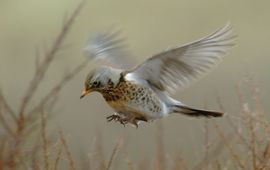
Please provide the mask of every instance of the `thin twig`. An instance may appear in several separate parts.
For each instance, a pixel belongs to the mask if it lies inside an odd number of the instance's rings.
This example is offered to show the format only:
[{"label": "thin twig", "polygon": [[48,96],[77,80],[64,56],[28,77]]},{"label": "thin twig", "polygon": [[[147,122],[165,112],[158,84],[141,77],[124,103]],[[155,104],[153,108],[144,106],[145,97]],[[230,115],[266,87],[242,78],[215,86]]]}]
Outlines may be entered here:
[{"label": "thin twig", "polygon": [[67,156],[69,162],[69,166],[70,170],[74,170],[76,169],[75,167],[75,163],[72,157],[72,155],[70,151],[67,143],[64,136],[62,131],[60,130],[59,129],[59,134],[61,141],[62,144]]},{"label": "thin twig", "polygon": [[36,107],[32,109],[29,113],[27,120],[31,119],[32,116],[39,110],[44,107],[45,104],[51,99],[58,94],[61,89],[76,75],[88,64],[88,61],[84,61],[69,73],[63,77],[64,78],[50,90],[44,98],[40,100],[40,101],[36,106]]},{"label": "thin twig", "polygon": [[157,156],[156,160],[157,162],[156,167],[157,165],[156,169],[161,170],[165,169],[166,165],[165,160],[165,154],[163,136],[163,126],[162,121],[160,121],[158,122],[157,135]]},{"label": "thin twig", "polygon": [[43,61],[40,62],[40,66],[36,71],[24,96],[19,110],[19,114],[21,118],[25,115],[24,114],[25,109],[35,93],[43,79],[45,74],[60,48],[67,35],[71,28],[73,23],[81,10],[85,1],[86,0],[83,0],[77,7],[71,15],[63,25],[63,26],[59,34],[53,43],[51,47],[45,54]]},{"label": "thin twig", "polygon": [[1,124],[6,131],[14,137],[16,136],[11,127],[10,126],[10,125],[5,119],[2,112],[1,111],[1,107],[0,110],[0,120]]},{"label": "thin twig", "polygon": [[205,150],[205,154],[204,157],[206,169],[207,170],[209,169],[209,159],[208,161],[209,155],[209,146],[210,148],[209,139],[209,132],[208,119],[206,119],[204,124],[205,126],[204,125],[205,131],[205,140],[204,144],[205,148],[204,146]]},{"label": "thin twig", "polygon": [[123,140],[121,137],[116,144],[110,157],[109,161],[107,165],[106,170],[109,170],[116,155],[118,150],[120,149],[123,144]]},{"label": "thin twig", "polygon": [[174,162],[173,167],[172,169],[175,170],[183,170],[187,169],[185,165],[185,163],[183,159],[184,158],[182,158],[180,153],[179,153],[174,157],[173,162],[174,160],[173,164]]},{"label": "thin twig", "polygon": [[33,147],[31,153],[32,162],[31,160],[32,164],[32,168],[35,170],[37,170],[41,169],[41,168],[38,161],[37,162],[38,157],[37,159],[37,154],[40,148],[41,147],[37,145]]},{"label": "thin twig", "polygon": [[132,161],[130,159],[126,150],[124,149],[123,148],[123,153],[126,161],[129,168],[129,170],[134,170],[134,166]]},{"label": "thin twig", "polygon": [[257,167],[256,156],[257,158],[256,154],[257,156],[256,151],[256,147],[255,138],[256,138],[254,130],[254,125],[252,117],[252,115],[249,115],[249,123],[248,121],[249,125],[250,137],[251,148],[252,158],[253,170],[257,170]]},{"label": "thin twig", "polygon": [[11,107],[9,105],[3,94],[1,88],[0,90],[0,102],[5,110],[9,113],[15,122],[17,121],[17,118],[15,113]]},{"label": "thin twig", "polygon": [[48,152],[48,143],[46,135],[46,130],[47,120],[45,115],[44,110],[41,110],[41,133],[43,144],[43,153],[45,168],[45,170],[49,170]]},{"label": "thin twig", "polygon": [[[1,160],[4,161],[5,147],[6,149],[7,142],[7,138],[4,134],[2,137],[1,135],[0,144],[0,162]],[[1,170],[1,166],[0,168]]]},{"label": "thin twig", "polygon": [[33,169],[36,170],[41,170],[41,168],[39,164],[39,163],[36,158],[34,158],[33,163]]},{"label": "thin twig", "polygon": [[54,166],[54,170],[57,170],[58,168],[58,167],[60,160],[62,152],[62,145],[60,145],[57,153],[56,156],[54,164],[53,168]]},{"label": "thin twig", "polygon": [[220,129],[218,125],[214,122],[213,121],[216,130],[217,130],[218,133],[224,143],[228,149],[230,154],[231,154],[236,163],[237,163],[238,167],[244,170],[245,170],[245,166],[244,165],[241,161],[238,156],[234,151],[232,147],[230,145],[227,139]]},{"label": "thin twig", "polygon": [[257,166],[259,167],[258,170],[265,170],[268,164],[270,159],[269,160],[270,156],[270,141],[269,139],[264,150],[263,157],[263,162],[259,165],[261,166]]},{"label": "thin twig", "polygon": [[[245,146],[250,150],[252,151],[252,147],[244,136],[240,133],[235,125],[231,119],[228,115],[225,115],[225,117],[230,126],[237,135],[241,141],[244,146]],[[223,105],[219,96],[218,94],[217,97],[217,102],[219,106],[219,107],[225,114],[225,109]],[[255,155],[257,159],[261,162],[263,161],[261,159],[257,154]],[[241,98],[240,96],[239,98]]]}]

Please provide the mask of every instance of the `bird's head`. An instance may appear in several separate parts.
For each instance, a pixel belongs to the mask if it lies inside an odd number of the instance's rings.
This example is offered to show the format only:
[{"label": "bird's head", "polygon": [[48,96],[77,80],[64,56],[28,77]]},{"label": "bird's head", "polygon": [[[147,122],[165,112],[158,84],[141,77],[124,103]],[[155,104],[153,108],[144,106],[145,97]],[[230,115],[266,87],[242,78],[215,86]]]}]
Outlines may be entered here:
[{"label": "bird's head", "polygon": [[109,85],[113,86],[116,85],[119,80],[120,76],[121,70],[104,67],[100,67],[91,71],[87,76],[85,82],[84,89],[80,97],[81,98],[82,98],[91,92],[98,91],[96,92],[100,92]]}]

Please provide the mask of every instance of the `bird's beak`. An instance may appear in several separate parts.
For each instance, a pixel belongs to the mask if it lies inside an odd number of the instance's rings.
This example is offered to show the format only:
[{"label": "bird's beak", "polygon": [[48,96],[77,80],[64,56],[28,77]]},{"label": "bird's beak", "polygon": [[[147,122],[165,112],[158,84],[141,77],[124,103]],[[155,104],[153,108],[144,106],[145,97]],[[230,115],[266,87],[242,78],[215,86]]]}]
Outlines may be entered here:
[{"label": "bird's beak", "polygon": [[87,89],[83,90],[82,95],[81,93],[80,99],[81,99],[85,96],[91,92],[91,90],[85,90]]}]

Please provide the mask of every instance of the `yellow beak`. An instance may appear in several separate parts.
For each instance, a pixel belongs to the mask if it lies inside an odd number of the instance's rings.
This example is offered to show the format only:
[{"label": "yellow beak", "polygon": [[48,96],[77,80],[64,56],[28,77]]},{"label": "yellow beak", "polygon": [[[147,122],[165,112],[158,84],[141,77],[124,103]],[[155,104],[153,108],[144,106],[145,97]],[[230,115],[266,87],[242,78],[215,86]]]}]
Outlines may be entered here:
[{"label": "yellow beak", "polygon": [[81,93],[80,99],[81,99],[85,96],[91,92],[91,90],[85,90],[87,89],[83,90],[82,95]]}]

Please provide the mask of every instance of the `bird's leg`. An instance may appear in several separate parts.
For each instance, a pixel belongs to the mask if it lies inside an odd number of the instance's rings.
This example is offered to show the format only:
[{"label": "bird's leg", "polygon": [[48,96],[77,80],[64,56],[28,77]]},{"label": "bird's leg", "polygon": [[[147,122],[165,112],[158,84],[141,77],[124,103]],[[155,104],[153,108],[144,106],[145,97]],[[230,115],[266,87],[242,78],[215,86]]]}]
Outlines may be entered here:
[{"label": "bird's leg", "polygon": [[122,116],[117,113],[114,113],[113,115],[106,117],[107,121],[110,122],[113,120],[116,122],[120,122],[121,124],[125,126],[128,122],[127,120],[129,120],[127,118]]},{"label": "bird's leg", "polygon": [[137,129],[138,127],[138,123],[139,119],[141,121],[146,121],[147,123],[147,119],[143,117],[141,118],[137,118],[133,116],[129,115],[131,116],[126,116],[120,115],[116,113],[110,116],[106,117],[107,121],[110,122],[113,120],[116,122],[120,122],[121,124],[125,126],[128,123],[132,124],[136,126]]},{"label": "bird's leg", "polygon": [[138,127],[138,122],[137,124],[138,120],[137,121],[136,117],[129,115],[131,116],[128,116],[124,118],[123,117],[121,121],[124,121],[126,125],[128,123],[133,124],[137,129]]},{"label": "bird's leg", "polygon": [[106,117],[107,121],[110,122],[113,120],[116,121],[120,121],[121,118],[122,120],[121,116],[115,113],[113,115]]},{"label": "bird's leg", "polygon": [[136,120],[141,121],[148,122],[147,118],[143,117],[136,117]]},{"label": "bird's leg", "polygon": [[126,118],[122,118],[122,116],[118,121],[123,125],[125,126],[128,122]]},{"label": "bird's leg", "polygon": [[130,123],[136,126],[137,129],[138,127],[138,120],[134,117],[130,119],[129,122]]}]

